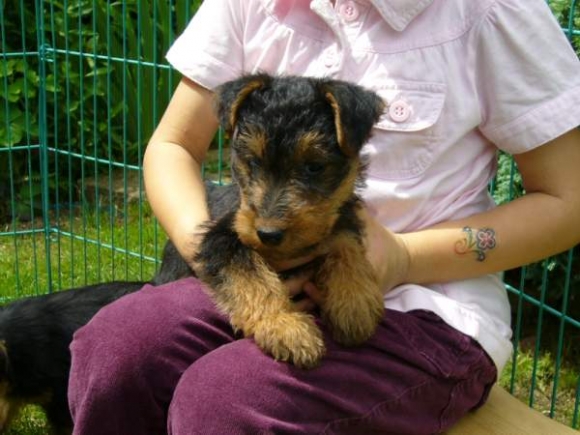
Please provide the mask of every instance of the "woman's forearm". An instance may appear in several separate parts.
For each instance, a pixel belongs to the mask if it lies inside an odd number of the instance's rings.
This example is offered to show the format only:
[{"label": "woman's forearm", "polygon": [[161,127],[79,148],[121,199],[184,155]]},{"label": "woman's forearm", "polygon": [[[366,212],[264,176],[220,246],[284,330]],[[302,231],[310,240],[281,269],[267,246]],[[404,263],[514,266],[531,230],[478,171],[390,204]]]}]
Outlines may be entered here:
[{"label": "woman's forearm", "polygon": [[563,251],[580,242],[580,142],[580,131],[575,129],[545,145],[515,157],[522,176],[527,194],[523,197],[484,213],[478,214],[463,220],[448,222],[423,231],[399,235],[407,250],[408,263],[402,281],[421,283],[464,279],[488,273],[506,270],[530,263]]},{"label": "woman's forearm", "polygon": [[408,253],[408,265],[405,276],[401,281],[417,283],[441,282],[471,278],[479,275],[506,270],[534,262],[567,249],[580,241],[580,216],[577,211],[560,199],[546,194],[534,193],[485,213],[479,214],[463,220],[449,222],[426,230],[400,235]]},{"label": "woman's forearm", "polygon": [[196,229],[209,218],[200,166],[194,158],[181,146],[165,142],[154,142],[149,144],[143,161],[144,177],[148,200],[159,222],[184,258],[192,258],[195,251],[195,239]]},{"label": "woman's forearm", "polygon": [[213,109],[213,93],[184,77],[180,82],[158,126],[152,136],[145,152],[143,166],[145,185],[148,199],[155,214],[161,225],[178,250],[185,259],[193,259],[196,249],[198,226],[207,221],[209,216],[204,187],[201,175],[201,165],[204,160],[206,152],[218,128],[218,122]]}]

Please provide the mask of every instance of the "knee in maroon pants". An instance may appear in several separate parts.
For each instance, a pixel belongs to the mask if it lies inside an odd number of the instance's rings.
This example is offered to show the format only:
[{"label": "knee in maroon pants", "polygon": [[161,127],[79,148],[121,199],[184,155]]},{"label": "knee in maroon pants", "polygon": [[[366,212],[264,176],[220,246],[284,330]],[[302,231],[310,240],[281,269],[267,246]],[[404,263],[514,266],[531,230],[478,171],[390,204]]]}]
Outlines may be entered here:
[{"label": "knee in maroon pants", "polygon": [[278,362],[262,352],[251,339],[243,339],[219,348],[201,358],[186,370],[176,388],[169,412],[168,431],[170,435],[220,435],[301,433],[308,424],[305,420],[304,407],[315,406],[307,394],[301,394],[300,389],[307,385],[290,374],[297,371],[305,372],[287,363]]},{"label": "knee in maroon pants", "polygon": [[[435,316],[412,313],[388,312],[375,337],[366,345],[355,348],[344,348],[331,341],[329,334],[325,332],[328,353],[319,367],[311,370],[298,369],[290,364],[278,362],[261,352],[251,339],[243,339],[223,346],[200,358],[185,371],[176,388],[169,411],[168,427],[170,435],[237,435],[342,434],[363,433],[367,434],[436,433],[476,405],[495,378],[495,366],[476,343],[446,325]],[[461,392],[450,404],[447,399]]]},{"label": "knee in maroon pants", "polygon": [[196,359],[215,348],[233,340],[232,332],[226,319],[220,315],[197,281],[190,279],[160,287],[146,287],[138,292],[127,296],[104,308],[84,327],[77,332],[71,345],[72,361],[69,388],[69,400],[75,426],[75,433],[86,435],[106,434],[110,435],[131,433],[137,435],[164,433],[167,408],[181,373]]}]

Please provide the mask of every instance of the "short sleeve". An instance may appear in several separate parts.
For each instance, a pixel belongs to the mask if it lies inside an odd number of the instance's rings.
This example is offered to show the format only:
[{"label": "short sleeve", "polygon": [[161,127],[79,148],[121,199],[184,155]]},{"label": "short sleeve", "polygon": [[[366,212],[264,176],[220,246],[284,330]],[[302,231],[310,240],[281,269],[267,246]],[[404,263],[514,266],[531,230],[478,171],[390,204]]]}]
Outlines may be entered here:
[{"label": "short sleeve", "polygon": [[243,69],[243,10],[244,1],[220,0],[205,0],[200,7],[184,31],[175,41],[167,53],[166,58],[173,67],[185,76],[208,89],[213,89],[220,84],[239,76]]},{"label": "short sleeve", "polygon": [[480,129],[484,135],[504,151],[515,154],[527,151],[545,143],[580,125],[580,62],[544,0],[498,0],[483,19],[473,41],[474,51],[476,92],[480,103],[482,118]]}]

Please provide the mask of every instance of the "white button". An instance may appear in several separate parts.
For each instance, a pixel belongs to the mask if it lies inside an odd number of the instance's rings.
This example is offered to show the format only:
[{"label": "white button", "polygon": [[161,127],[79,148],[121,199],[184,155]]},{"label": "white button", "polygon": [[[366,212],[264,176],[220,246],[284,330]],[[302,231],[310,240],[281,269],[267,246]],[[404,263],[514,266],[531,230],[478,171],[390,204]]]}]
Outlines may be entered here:
[{"label": "white button", "polygon": [[359,16],[359,9],[354,1],[347,1],[341,5],[340,4],[339,11],[340,14],[346,22],[351,22],[356,20]]},{"label": "white button", "polygon": [[331,49],[333,50],[330,50],[325,53],[323,61],[325,66],[329,68],[333,66],[337,63],[338,59],[338,55],[336,51],[337,50]]},{"label": "white button", "polygon": [[396,122],[402,122],[406,121],[409,117],[411,113],[411,108],[408,103],[402,100],[398,100],[394,102],[389,106],[389,115],[392,120]]}]

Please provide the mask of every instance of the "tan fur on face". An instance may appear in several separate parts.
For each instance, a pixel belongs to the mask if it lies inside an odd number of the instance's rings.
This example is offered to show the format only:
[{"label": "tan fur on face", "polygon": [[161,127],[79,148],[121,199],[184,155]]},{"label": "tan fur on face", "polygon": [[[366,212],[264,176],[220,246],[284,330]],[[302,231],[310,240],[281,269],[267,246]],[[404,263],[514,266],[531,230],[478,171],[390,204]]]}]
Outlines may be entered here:
[{"label": "tan fur on face", "polygon": [[[304,255],[304,250],[319,243],[329,236],[338,217],[340,208],[353,194],[358,172],[358,161],[353,161],[349,172],[333,195],[328,198],[318,199],[314,202],[308,202],[308,198],[304,198],[302,192],[288,193],[291,197],[291,205],[288,209],[285,217],[273,219],[261,216],[259,211],[248,205],[251,203],[260,205],[267,186],[256,183],[255,189],[248,193],[252,199],[242,198],[240,208],[236,215],[235,230],[244,244],[253,248],[266,258],[272,260],[284,260]],[[265,246],[259,239],[256,232],[257,228],[263,227],[278,228],[285,230],[286,234],[281,244],[277,246]]]},{"label": "tan fur on face", "polygon": [[265,133],[261,128],[254,126],[250,126],[246,127],[247,130],[240,134],[237,139],[241,145],[245,146],[255,156],[259,158],[263,158],[266,145],[266,137]]},{"label": "tan fur on face", "polygon": [[320,144],[324,142],[324,137],[321,133],[317,132],[308,132],[301,136],[298,142],[297,149],[297,154],[306,154],[313,149],[315,149],[320,146]]}]

